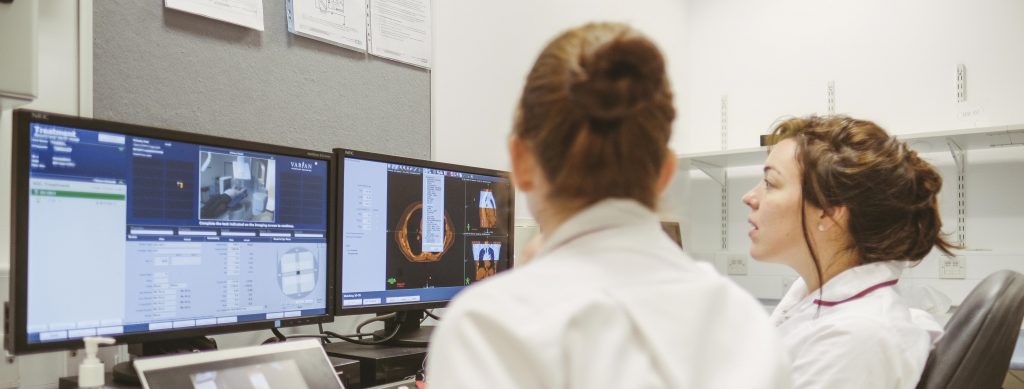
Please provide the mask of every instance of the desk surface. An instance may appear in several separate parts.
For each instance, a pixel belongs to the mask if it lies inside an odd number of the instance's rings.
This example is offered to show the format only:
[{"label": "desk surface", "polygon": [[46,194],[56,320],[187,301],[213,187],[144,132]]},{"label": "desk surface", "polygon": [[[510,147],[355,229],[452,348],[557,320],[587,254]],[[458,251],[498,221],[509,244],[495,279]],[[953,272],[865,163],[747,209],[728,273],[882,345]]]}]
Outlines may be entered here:
[{"label": "desk surface", "polygon": [[[141,389],[141,386],[137,386],[115,383],[113,380],[113,375],[109,372],[105,374],[105,385],[101,388],[108,389],[106,388],[115,389]],[[58,381],[58,389],[75,389],[79,388],[78,383],[78,376],[71,376],[69,377],[61,377]]]}]

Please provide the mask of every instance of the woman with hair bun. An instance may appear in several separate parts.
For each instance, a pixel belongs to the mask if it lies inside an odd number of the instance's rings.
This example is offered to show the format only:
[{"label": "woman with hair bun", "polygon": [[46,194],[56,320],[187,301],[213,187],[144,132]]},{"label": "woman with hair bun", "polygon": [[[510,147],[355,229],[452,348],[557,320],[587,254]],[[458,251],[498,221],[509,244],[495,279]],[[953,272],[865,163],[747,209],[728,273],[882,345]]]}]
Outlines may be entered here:
[{"label": "woman with hair bun", "polygon": [[546,239],[529,265],[491,277],[471,286],[454,299],[431,338],[426,380],[434,388],[788,388],[790,374],[783,348],[760,303],[709,266],[690,259],[662,230],[655,210],[658,195],[666,188],[675,171],[675,158],[668,145],[675,112],[662,54],[650,40],[624,24],[588,24],[557,36],[540,54],[526,80],[509,143],[514,185],[526,195],[530,209]]},{"label": "woman with hair bun", "polygon": [[750,208],[750,256],[761,261],[784,264],[794,269],[800,276],[771,315],[793,360],[793,379],[795,388],[913,389],[917,385],[932,346],[943,330],[925,311],[911,309],[894,288],[904,268],[917,263],[934,248],[948,255],[954,247],[943,237],[937,197],[943,182],[935,168],[920,158],[917,153],[872,122],[844,117],[810,117],[790,119],[778,125],[769,136],[773,144],[765,164],[763,180],[742,198]]}]

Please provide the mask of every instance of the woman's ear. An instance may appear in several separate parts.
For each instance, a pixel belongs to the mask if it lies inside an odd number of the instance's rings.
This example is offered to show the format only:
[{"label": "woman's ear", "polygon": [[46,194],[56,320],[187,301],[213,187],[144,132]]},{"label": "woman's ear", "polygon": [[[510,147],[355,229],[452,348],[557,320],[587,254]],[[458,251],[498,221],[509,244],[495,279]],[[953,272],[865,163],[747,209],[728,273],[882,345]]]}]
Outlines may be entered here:
[{"label": "woman's ear", "polygon": [[845,231],[848,222],[849,214],[849,209],[845,206],[835,206],[821,211],[818,222],[827,230],[836,227],[842,228]]},{"label": "woman's ear", "polygon": [[535,187],[534,179],[536,172],[536,160],[531,151],[529,146],[521,139],[513,135],[509,141],[509,151],[512,167],[511,178],[518,191],[529,192]]},{"label": "woman's ear", "polygon": [[675,174],[677,163],[675,154],[670,149],[664,162],[662,165],[657,184],[657,193],[661,194],[667,189]]}]

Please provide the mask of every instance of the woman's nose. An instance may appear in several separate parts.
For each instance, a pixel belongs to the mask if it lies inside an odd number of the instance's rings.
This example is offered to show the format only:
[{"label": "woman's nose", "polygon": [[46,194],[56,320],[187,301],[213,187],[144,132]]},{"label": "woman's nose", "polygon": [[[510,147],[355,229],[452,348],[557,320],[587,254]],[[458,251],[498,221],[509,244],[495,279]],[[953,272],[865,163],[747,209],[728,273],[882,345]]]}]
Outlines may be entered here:
[{"label": "woman's nose", "polygon": [[753,188],[745,194],[742,198],[743,203],[752,209],[757,209],[758,202],[757,197],[757,192],[761,184],[759,184]]}]

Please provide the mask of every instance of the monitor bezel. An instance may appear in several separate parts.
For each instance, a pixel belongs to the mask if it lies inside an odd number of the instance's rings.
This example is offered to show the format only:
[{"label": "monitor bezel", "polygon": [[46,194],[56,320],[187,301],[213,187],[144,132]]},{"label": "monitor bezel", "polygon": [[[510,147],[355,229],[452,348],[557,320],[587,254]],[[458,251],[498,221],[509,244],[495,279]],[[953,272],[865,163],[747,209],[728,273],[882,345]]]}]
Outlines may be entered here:
[{"label": "monitor bezel", "polygon": [[508,267],[505,271],[513,269],[514,263],[514,256],[515,187],[511,180],[510,172],[478,167],[440,162],[340,148],[334,149],[336,165],[336,214],[337,218],[335,223],[338,227],[338,236],[335,244],[338,248],[337,252],[335,314],[341,316],[384,313],[439,308],[446,306],[451,300],[399,304],[379,305],[367,307],[342,307],[341,289],[343,253],[340,249],[344,238],[342,229],[344,204],[344,191],[340,189],[344,182],[344,165],[345,158],[351,158],[381,162],[409,165],[433,169],[445,170],[492,176],[505,178],[510,180],[509,206],[508,221]]},{"label": "monitor bezel", "polygon": [[325,313],[317,315],[283,319],[272,319],[212,326],[117,335],[110,336],[120,344],[170,340],[201,336],[292,326],[333,322],[335,291],[334,267],[337,262],[335,254],[335,197],[330,193],[336,185],[334,170],[337,166],[332,153],[302,149],[127,123],[79,117],[33,110],[17,109],[13,114],[11,195],[10,294],[4,318],[6,333],[5,348],[14,355],[82,348],[82,340],[78,338],[42,343],[29,343],[27,330],[28,200],[30,123],[42,123],[158,139],[320,160],[328,163],[327,181],[327,267]]}]

